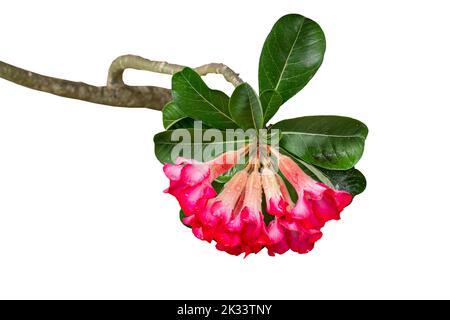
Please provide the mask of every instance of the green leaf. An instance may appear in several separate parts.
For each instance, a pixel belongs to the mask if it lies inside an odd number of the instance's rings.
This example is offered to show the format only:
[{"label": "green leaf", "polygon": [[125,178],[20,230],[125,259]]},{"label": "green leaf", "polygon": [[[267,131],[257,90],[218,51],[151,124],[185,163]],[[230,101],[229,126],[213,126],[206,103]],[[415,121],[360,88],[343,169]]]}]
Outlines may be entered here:
[{"label": "green leaf", "polygon": [[[181,108],[180,108],[172,101],[165,105],[162,111],[163,115],[163,125],[166,130],[171,130],[183,128],[194,128],[194,124],[195,120],[187,116]],[[202,122],[202,128],[205,129],[211,128],[203,123]]]},{"label": "green leaf", "polygon": [[[191,118],[187,117],[182,119],[181,119],[172,124],[169,128],[165,128],[168,129],[173,130],[177,129],[181,129],[186,128],[184,129],[190,128],[194,128],[194,124],[195,120]],[[204,124],[203,127],[204,128],[205,128]]]},{"label": "green leaf", "polygon": [[325,169],[316,167],[313,165],[307,163],[291,155],[289,156],[293,159],[294,159],[306,174],[313,178],[317,181],[324,183],[324,184],[334,188],[334,186],[328,176],[323,173],[323,170],[327,170]]},{"label": "green leaf", "polygon": [[[170,130],[181,129],[188,129],[192,128],[201,129],[209,129],[212,128],[208,126],[203,123],[202,122],[201,126],[202,127],[198,126],[198,123],[201,121],[197,121],[191,118],[187,117],[188,118],[184,118],[174,123],[170,128]],[[197,123],[197,127],[196,128],[196,123]]]},{"label": "green leaf", "polygon": [[348,170],[329,170],[321,168],[322,173],[330,180],[336,190],[344,190],[350,193],[355,196],[361,193],[365,190],[366,186],[366,180],[364,176],[360,171],[355,168],[352,168]]},{"label": "green leaf", "polygon": [[219,182],[217,179],[212,182],[212,185],[217,194],[219,194],[222,190],[224,186],[224,183]]},{"label": "green leaf", "polygon": [[368,133],[367,127],[361,122],[352,118],[336,116],[309,116],[284,120],[275,124],[272,128],[281,130],[281,135],[280,146],[292,154],[308,163],[324,168],[329,169],[345,170],[354,167],[361,157],[364,149],[364,143]]},{"label": "green leaf", "polygon": [[174,103],[182,109],[187,116],[196,120],[200,120],[212,127],[221,129],[232,128],[236,128],[237,125],[230,116],[228,108],[229,102],[229,97],[224,93],[220,91],[210,89],[196,72],[189,68],[184,68],[183,70],[175,74],[172,79],[172,93]]},{"label": "green leaf", "polygon": [[252,128],[259,129],[263,128],[263,112],[261,104],[259,98],[256,93],[250,85],[246,83],[244,83],[236,87],[230,99],[229,108],[230,113],[233,119],[241,128],[246,129]]},{"label": "green leaf", "polygon": [[182,224],[186,227],[191,229],[191,226],[187,225],[183,222],[183,220],[186,216],[183,210],[180,209],[179,214],[179,218]]},{"label": "green leaf", "polygon": [[166,104],[162,110],[163,120],[163,125],[166,130],[170,128],[176,123],[183,119],[184,119],[188,118],[186,114],[172,101],[171,101]]},{"label": "green leaf", "polygon": [[193,159],[200,161],[208,161],[229,150],[235,150],[240,147],[249,140],[249,136],[241,138],[230,137],[223,131],[215,129],[199,130],[201,129],[179,129],[175,130],[170,130],[159,133],[154,136],[155,154],[158,159],[161,163],[171,163],[175,161],[178,156]]},{"label": "green leaf", "polygon": [[229,181],[237,172],[243,170],[246,166],[246,164],[236,164],[226,172],[224,173],[215,180],[216,181],[220,183],[225,183]]},{"label": "green leaf", "polygon": [[280,175],[285,184],[287,188],[287,190],[290,196],[292,201],[295,203],[296,203],[298,199],[298,195],[296,190],[295,189],[281,172],[277,173]]},{"label": "green leaf", "polygon": [[330,170],[322,168],[317,167],[313,165],[309,164],[298,158],[294,156],[285,150],[281,149],[280,151],[285,154],[289,156],[301,167],[304,172],[317,181],[321,182],[335,189],[339,190],[343,190],[348,192],[355,196],[361,193],[365,190],[366,186],[366,180],[364,176],[360,171],[355,168],[353,168],[346,170]]},{"label": "green leaf", "polygon": [[273,90],[267,90],[260,94],[260,99],[264,112],[264,123],[267,123],[275,114],[283,103],[283,99],[282,97],[277,91]]},{"label": "green leaf", "polygon": [[271,221],[275,219],[275,217],[273,214],[269,214],[267,211],[266,197],[264,193],[262,195],[262,204],[261,213],[263,214],[264,222],[267,225],[269,225]]},{"label": "green leaf", "polygon": [[276,90],[283,97],[284,103],[303,88],[314,75],[322,63],[325,51],[326,45],[324,33],[317,23],[309,19],[297,14],[289,14],[279,19],[274,25],[265,42],[261,53],[259,65],[259,83],[260,93],[270,89]]}]

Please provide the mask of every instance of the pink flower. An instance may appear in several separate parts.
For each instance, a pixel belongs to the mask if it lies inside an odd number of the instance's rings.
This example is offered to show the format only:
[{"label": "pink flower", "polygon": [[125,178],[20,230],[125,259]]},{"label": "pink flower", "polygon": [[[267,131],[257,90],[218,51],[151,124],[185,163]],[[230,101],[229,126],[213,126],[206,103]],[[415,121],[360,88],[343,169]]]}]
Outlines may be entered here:
[{"label": "pink flower", "polygon": [[261,208],[262,198],[262,192],[261,177],[257,166],[249,176],[245,187],[245,191],[242,198],[242,204],[238,204],[233,211],[234,215],[230,220],[225,220],[223,225],[217,229],[214,237],[217,243],[217,249],[236,255],[244,252],[246,256],[250,254],[259,252],[263,246],[269,244],[269,239]]},{"label": "pink flower", "polygon": [[298,195],[298,199],[296,204],[290,211],[293,218],[301,221],[304,226],[308,228],[319,229],[328,221],[333,219],[340,220],[340,212],[352,201],[352,195],[347,192],[333,189],[322,183],[316,181],[310,177],[290,158],[286,156],[278,154],[279,165],[279,169],[290,183],[295,189]]},{"label": "pink flower", "polygon": [[199,239],[211,242],[214,238],[215,231],[219,232],[220,229],[225,227],[233,218],[236,212],[235,208],[242,197],[248,178],[248,174],[246,170],[237,172],[227,184],[224,187],[221,193],[215,199],[210,199],[205,207],[196,214],[197,223],[193,225],[192,224],[193,232]]},{"label": "pink flower", "polygon": [[[350,202],[352,197],[348,192],[335,190],[311,178],[290,158],[280,154],[275,150],[268,148],[278,161],[280,171],[295,190],[298,196],[296,203],[292,201],[287,186],[282,177],[274,171],[274,163],[258,152],[252,155],[251,160],[246,168],[236,173],[217,196],[211,184],[216,178],[236,164],[239,157],[247,152],[249,148],[244,148],[239,151],[227,153],[210,162],[202,163],[192,160],[179,158],[174,165],[168,163],[164,167],[164,172],[170,180],[170,185],[166,192],[175,196],[186,215],[182,222],[192,227],[192,231],[197,238],[210,242],[215,241],[217,249],[235,255],[257,253],[266,246],[269,255],[282,254],[289,250],[303,254],[312,250],[316,241],[322,237],[321,229],[328,220],[340,218],[340,213]],[[266,224],[262,210],[262,196],[264,190],[267,213],[273,217],[268,217],[270,222]]]},{"label": "pink flower", "polygon": [[174,164],[165,164],[163,168],[165,174],[170,180],[170,187],[164,191],[171,194],[176,197],[182,209],[186,216],[190,216],[203,208],[206,204],[208,199],[212,198],[217,194],[211,184],[216,178],[231,168],[237,161],[243,149],[237,151],[233,151],[225,153],[213,160],[205,163],[198,162],[194,160],[182,158],[178,158]]},{"label": "pink flower", "polygon": [[269,255],[282,254],[290,249],[295,252],[302,254],[307,253],[313,249],[315,242],[319,240],[322,236],[322,232],[319,230],[305,228],[300,222],[283,218],[276,218],[268,225],[268,232],[270,240],[270,245],[267,246]]},{"label": "pink flower", "polygon": [[[303,254],[312,250],[316,241],[322,237],[320,230],[306,228],[301,222],[296,220],[292,214],[292,210],[295,205],[292,201],[286,185],[281,177],[272,170],[265,168],[262,170],[263,184],[264,186],[264,176],[266,176],[266,185],[264,189],[267,205],[267,211],[277,217],[268,224],[268,234],[270,239],[270,243],[267,247],[269,255],[282,254],[290,249],[295,252]],[[277,202],[271,199],[278,199],[280,205],[276,208],[281,210],[273,211],[271,203]],[[276,197],[271,195],[276,193]]]},{"label": "pink flower", "polygon": [[267,212],[271,214],[279,217],[285,214],[288,207],[292,206],[292,202],[290,198],[286,187],[280,176],[276,174],[273,170],[267,167],[264,167],[261,172],[262,184],[263,185],[266,203],[266,208]]}]

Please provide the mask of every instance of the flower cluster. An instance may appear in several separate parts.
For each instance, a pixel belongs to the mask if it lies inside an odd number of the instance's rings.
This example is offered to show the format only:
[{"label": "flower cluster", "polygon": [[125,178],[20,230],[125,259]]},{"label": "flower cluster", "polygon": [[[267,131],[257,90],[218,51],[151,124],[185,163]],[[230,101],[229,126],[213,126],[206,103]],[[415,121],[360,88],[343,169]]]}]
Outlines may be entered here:
[{"label": "flower cluster", "polygon": [[[257,154],[253,156],[244,169],[236,173],[225,185],[218,195],[212,186],[212,182],[235,165],[240,158],[247,152],[248,148],[228,152],[211,161],[202,163],[189,159],[180,158],[173,164],[164,164],[164,172],[171,182],[166,192],[176,197],[185,215],[183,222],[191,227],[196,238],[210,242],[215,240],[217,249],[235,255],[257,253],[266,246],[269,255],[282,254],[289,250],[299,253],[306,253],[313,249],[315,242],[322,237],[321,229],[327,221],[340,218],[340,213],[351,201],[352,197],[348,192],[336,190],[311,178],[290,158],[267,146],[272,156],[276,159],[278,168],[284,178],[279,175],[273,162],[267,157]],[[292,199],[285,180],[295,189],[295,203]],[[263,192],[265,200],[265,210],[263,211]]]}]

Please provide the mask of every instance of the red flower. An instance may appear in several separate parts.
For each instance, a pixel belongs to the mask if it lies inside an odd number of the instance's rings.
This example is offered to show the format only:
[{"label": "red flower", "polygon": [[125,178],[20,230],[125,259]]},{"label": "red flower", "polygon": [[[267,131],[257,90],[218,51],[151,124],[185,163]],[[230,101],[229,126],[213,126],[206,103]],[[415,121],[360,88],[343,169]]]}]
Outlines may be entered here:
[{"label": "red flower", "polygon": [[186,216],[190,216],[201,209],[206,205],[207,200],[214,197],[216,193],[211,184],[215,179],[236,164],[239,157],[243,150],[228,152],[209,162],[203,163],[190,159],[178,158],[174,164],[165,164],[163,169],[165,174],[170,180],[170,187],[164,191],[171,194],[176,197],[182,209]]},{"label": "red flower", "polygon": [[[255,154],[245,169],[236,173],[217,196],[211,184],[217,177],[232,167],[240,156],[249,150],[245,148],[238,151],[225,154],[212,161],[204,163],[180,158],[175,165],[166,164],[163,169],[171,184],[167,192],[175,196],[186,215],[183,222],[191,227],[196,238],[210,242],[215,241],[217,249],[234,255],[258,253],[263,247],[267,247],[269,255],[282,254],[289,250],[299,253],[306,253],[313,249],[315,242],[322,237],[321,229],[328,220],[340,218],[340,213],[350,202],[352,197],[348,192],[335,190],[311,178],[290,158],[280,154],[272,148],[268,148],[278,161],[280,171],[297,193],[298,199],[295,204],[291,198],[283,178],[274,171],[274,164],[268,158]],[[264,189],[267,213],[273,217],[267,217],[270,222],[266,224],[262,210],[262,195]]]},{"label": "red flower", "polygon": [[245,187],[245,191],[242,197],[242,204],[237,205],[233,211],[234,215],[231,219],[218,228],[215,234],[216,245],[217,249],[233,254],[237,255],[244,252],[246,256],[250,254],[259,252],[263,246],[269,244],[269,239],[261,208],[262,194],[261,178],[257,166],[249,176]]},{"label": "red flower", "polygon": [[200,239],[211,242],[214,238],[215,232],[219,232],[232,221],[236,213],[235,209],[239,200],[242,200],[242,196],[248,179],[248,174],[246,170],[236,173],[228,183],[224,187],[221,193],[215,198],[208,201],[208,203],[203,210],[199,210],[196,215],[196,223],[189,223],[185,218],[184,222],[192,226],[194,234]]},{"label": "red flower", "polygon": [[324,184],[316,181],[303,172],[303,170],[290,158],[286,156],[278,154],[279,166],[280,170],[296,191],[298,196],[297,202],[290,212],[293,218],[302,221],[303,225],[309,228],[322,228],[326,222],[333,219],[340,220],[340,212],[352,201],[352,195],[347,192],[335,190]]},{"label": "red flower", "polygon": [[261,172],[262,182],[263,187],[266,201],[266,208],[267,212],[278,217],[286,214],[288,206],[293,206],[285,185],[280,176],[275,173],[272,169],[268,167],[264,167]]},{"label": "red flower", "polygon": [[315,229],[309,229],[304,227],[300,222],[286,218],[276,218],[268,225],[268,231],[271,243],[267,246],[269,255],[273,256],[275,253],[282,254],[290,249],[295,252],[302,254],[307,253],[313,249],[315,242],[322,237],[322,231]]}]

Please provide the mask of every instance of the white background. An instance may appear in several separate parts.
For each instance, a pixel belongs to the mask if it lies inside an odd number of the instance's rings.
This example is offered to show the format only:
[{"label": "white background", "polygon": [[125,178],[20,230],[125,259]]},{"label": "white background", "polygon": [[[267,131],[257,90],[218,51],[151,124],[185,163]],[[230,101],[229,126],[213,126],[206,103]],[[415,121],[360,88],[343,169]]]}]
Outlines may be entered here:
[{"label": "white background", "polygon": [[[56,1],[2,1],[0,25],[0,60],[41,73],[100,85],[104,84],[109,63],[117,56],[127,53],[193,66],[211,62],[224,62],[240,73],[245,80],[256,86],[259,54],[265,37],[277,19],[288,12],[300,13],[317,21],[327,35],[327,52],[323,66],[306,88],[284,106],[274,120],[310,114],[340,114],[363,120],[370,129],[364,156],[358,165],[368,179],[368,189],[345,210],[341,221],[329,223],[315,249],[305,256],[291,253],[271,258],[264,252],[244,259],[219,252],[210,244],[198,240],[178,221],[178,205],[172,197],[161,193],[168,183],[153,152],[152,135],[162,130],[161,115],[158,111],[113,108],[54,96],[27,89],[0,79],[0,298],[254,298],[450,298],[450,229],[448,152],[450,49],[449,1],[376,0],[242,1]],[[128,83],[170,85],[170,77],[129,70],[125,78]],[[218,76],[207,76],[209,84],[230,93],[233,88]]]}]

